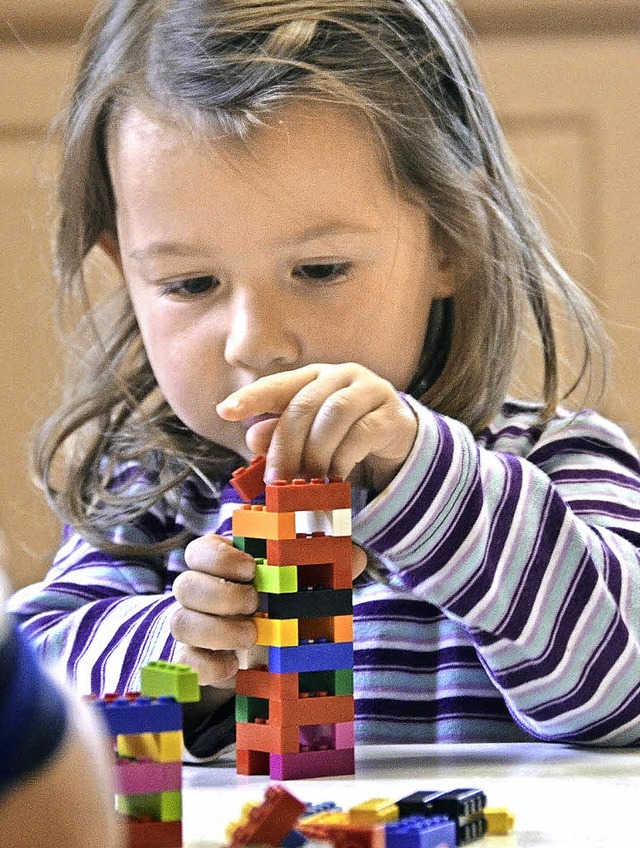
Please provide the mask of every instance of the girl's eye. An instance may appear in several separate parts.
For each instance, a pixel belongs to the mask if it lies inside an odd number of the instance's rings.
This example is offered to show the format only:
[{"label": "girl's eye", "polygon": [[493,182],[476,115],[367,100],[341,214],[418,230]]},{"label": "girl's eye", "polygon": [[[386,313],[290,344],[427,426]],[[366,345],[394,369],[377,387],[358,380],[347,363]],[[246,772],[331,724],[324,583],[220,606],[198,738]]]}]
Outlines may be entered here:
[{"label": "girl's eye", "polygon": [[351,267],[351,263],[347,262],[341,262],[339,263],[317,263],[313,264],[296,266],[293,270],[293,276],[311,282],[325,283],[336,282],[346,277]]},{"label": "girl's eye", "polygon": [[162,286],[162,294],[171,294],[181,296],[187,298],[205,294],[213,290],[218,287],[219,281],[216,277],[209,275],[205,275],[188,278],[175,280],[167,282]]}]

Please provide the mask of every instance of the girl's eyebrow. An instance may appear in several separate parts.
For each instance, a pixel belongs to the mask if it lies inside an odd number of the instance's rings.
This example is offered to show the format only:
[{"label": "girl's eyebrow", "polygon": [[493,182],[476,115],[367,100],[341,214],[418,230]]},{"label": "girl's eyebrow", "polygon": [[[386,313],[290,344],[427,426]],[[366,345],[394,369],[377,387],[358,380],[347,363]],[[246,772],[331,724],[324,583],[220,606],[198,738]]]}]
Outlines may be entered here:
[{"label": "girl's eyebrow", "polygon": [[341,235],[370,235],[379,231],[378,227],[363,225],[356,225],[352,222],[332,221],[314,227],[296,234],[288,238],[283,239],[281,243],[284,245],[298,245],[309,242],[332,236]]},{"label": "girl's eyebrow", "polygon": [[157,240],[129,252],[129,258],[138,263],[146,260],[158,258],[165,256],[194,257],[203,257],[207,255],[206,248],[202,245],[183,242]]},{"label": "girl's eyebrow", "polygon": [[[201,258],[206,257],[211,254],[204,245],[196,243],[157,240],[130,251],[129,258],[138,263],[148,260],[165,257],[177,257]],[[378,228],[373,226],[355,225],[351,222],[331,221],[277,241],[277,246],[295,246],[333,236],[371,235],[378,232]]]}]

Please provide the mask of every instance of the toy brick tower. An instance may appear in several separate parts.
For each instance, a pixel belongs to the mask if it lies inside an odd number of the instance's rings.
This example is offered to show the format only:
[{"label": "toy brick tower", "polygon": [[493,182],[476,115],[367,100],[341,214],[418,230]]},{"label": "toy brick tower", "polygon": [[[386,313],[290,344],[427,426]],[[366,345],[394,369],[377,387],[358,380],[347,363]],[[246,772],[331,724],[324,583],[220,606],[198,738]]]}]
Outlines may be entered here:
[{"label": "toy brick tower", "polygon": [[[237,771],[242,774],[266,774],[276,780],[354,774],[353,625],[352,586],[351,506],[350,484],[338,480],[296,480],[266,485],[266,506],[245,505],[234,512],[232,519],[234,544],[257,558],[255,584],[260,596],[260,607],[255,616],[263,665],[242,669],[237,675],[236,716]],[[246,500],[263,490],[264,459],[258,457],[248,469],[239,469],[232,482]]]}]

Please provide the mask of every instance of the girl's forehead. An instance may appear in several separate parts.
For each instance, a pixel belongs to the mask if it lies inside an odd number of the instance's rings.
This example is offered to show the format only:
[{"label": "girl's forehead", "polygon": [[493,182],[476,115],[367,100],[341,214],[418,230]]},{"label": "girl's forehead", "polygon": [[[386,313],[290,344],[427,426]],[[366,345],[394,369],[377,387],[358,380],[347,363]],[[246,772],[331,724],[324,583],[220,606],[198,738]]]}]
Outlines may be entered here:
[{"label": "girl's forehead", "polygon": [[242,134],[229,132],[217,127],[214,120],[198,119],[171,120],[154,114],[149,110],[130,106],[110,122],[107,140],[108,150],[118,155],[135,150],[147,149],[151,154],[166,155],[188,151],[198,151],[221,155],[229,159],[244,159],[248,162],[278,156],[294,163],[297,156],[311,161],[315,157],[335,154],[336,150],[340,151],[340,160],[350,164],[365,158],[371,165],[381,160],[379,147],[369,122],[355,108],[344,105],[306,101],[294,101],[263,115]]},{"label": "girl's forehead", "polygon": [[132,106],[120,115],[110,128],[108,139],[109,168],[116,192],[131,186],[134,173],[146,180],[149,170],[192,173],[193,179],[215,176],[219,182],[248,184],[258,192],[262,186],[269,190],[282,186],[283,190],[297,196],[308,184],[324,190],[332,186],[343,194],[345,186],[355,193],[369,196],[381,192],[397,193],[387,176],[379,146],[367,120],[352,108],[331,103],[291,102],[269,113],[243,138],[213,128],[207,131],[159,118]]}]

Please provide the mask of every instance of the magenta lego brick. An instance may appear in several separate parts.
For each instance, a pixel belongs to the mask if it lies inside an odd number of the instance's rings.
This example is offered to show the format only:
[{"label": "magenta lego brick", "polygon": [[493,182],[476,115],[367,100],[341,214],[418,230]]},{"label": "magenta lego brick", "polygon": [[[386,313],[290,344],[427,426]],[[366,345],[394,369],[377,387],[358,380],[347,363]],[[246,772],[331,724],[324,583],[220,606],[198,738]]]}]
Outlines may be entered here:
[{"label": "magenta lego brick", "polygon": [[386,833],[386,848],[456,848],[457,842],[455,822],[443,815],[431,817],[412,816],[387,824],[385,829]]},{"label": "magenta lego brick", "polygon": [[285,780],[347,775],[355,774],[355,758],[353,749],[341,749],[343,750],[314,751],[295,754],[269,754],[270,774],[270,780]]},{"label": "magenta lego brick", "polygon": [[268,650],[268,672],[280,673],[318,671],[352,668],[354,660],[353,643],[349,642],[342,643],[320,642],[287,647],[278,647],[270,646]]},{"label": "magenta lego brick", "polygon": [[135,699],[119,698],[112,700],[97,700],[92,702],[99,711],[111,736],[169,732],[182,730],[182,709],[180,704],[171,697],[162,697],[155,699],[144,697],[139,697]]},{"label": "magenta lego brick", "polygon": [[130,760],[126,758],[117,758],[115,771],[116,793],[124,795],[147,794],[160,792],[182,790],[182,764],[178,762],[165,763],[148,760]]}]

